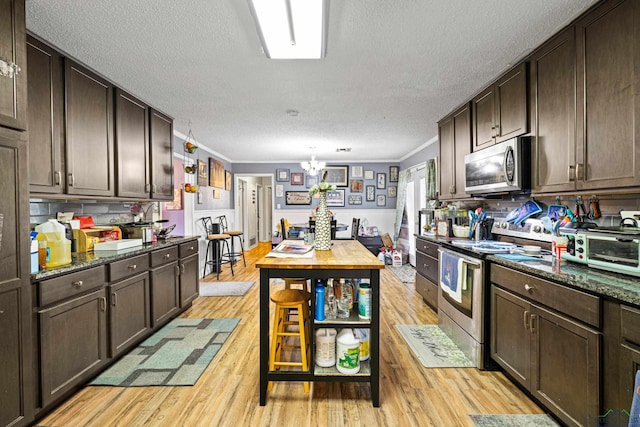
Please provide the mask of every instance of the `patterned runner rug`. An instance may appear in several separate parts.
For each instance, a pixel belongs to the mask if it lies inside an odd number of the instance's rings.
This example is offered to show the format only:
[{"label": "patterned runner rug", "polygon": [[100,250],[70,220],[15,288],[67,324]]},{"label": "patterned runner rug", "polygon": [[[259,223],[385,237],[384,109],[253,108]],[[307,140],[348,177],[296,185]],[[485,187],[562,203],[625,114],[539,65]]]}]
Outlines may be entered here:
[{"label": "patterned runner rug", "polygon": [[177,318],[172,321],[162,328],[92,381],[89,385],[130,386],[189,386],[194,385],[239,322],[239,318],[219,319],[197,319]]},{"label": "patterned runner rug", "polygon": [[244,296],[248,290],[252,287],[255,282],[251,281],[243,282],[202,282],[201,280],[199,295],[202,296]]},{"label": "patterned runner rug", "polygon": [[398,279],[404,283],[415,283],[415,268],[409,264],[405,264],[400,267],[387,266],[390,270]]},{"label": "patterned runner rug", "polygon": [[551,416],[544,414],[502,414],[490,415],[470,414],[469,416],[476,426],[481,427],[548,427],[559,427],[559,425]]},{"label": "patterned runner rug", "polygon": [[473,363],[467,358],[464,354],[437,325],[395,325],[415,355],[425,368],[469,367],[474,367]]}]

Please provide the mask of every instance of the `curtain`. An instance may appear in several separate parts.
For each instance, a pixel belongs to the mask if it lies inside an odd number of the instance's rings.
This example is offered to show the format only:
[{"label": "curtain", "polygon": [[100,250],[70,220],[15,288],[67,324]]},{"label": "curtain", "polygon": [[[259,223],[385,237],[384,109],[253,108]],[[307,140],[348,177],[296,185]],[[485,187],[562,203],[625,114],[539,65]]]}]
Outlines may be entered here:
[{"label": "curtain", "polygon": [[426,169],[425,173],[426,183],[426,196],[427,200],[433,200],[437,199],[437,181],[436,158],[426,160]]}]

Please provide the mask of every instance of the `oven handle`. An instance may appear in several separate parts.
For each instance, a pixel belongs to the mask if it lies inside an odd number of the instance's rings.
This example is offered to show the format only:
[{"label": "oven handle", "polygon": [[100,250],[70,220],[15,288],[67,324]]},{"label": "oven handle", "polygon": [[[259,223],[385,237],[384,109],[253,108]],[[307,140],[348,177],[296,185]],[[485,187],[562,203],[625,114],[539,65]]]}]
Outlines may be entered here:
[{"label": "oven handle", "polygon": [[482,262],[480,261],[473,261],[467,258],[456,252],[448,251],[449,250],[438,249],[438,252],[443,253],[447,253],[458,256],[459,257],[463,260],[463,262],[471,266],[473,266],[473,268],[481,268],[482,266]]}]

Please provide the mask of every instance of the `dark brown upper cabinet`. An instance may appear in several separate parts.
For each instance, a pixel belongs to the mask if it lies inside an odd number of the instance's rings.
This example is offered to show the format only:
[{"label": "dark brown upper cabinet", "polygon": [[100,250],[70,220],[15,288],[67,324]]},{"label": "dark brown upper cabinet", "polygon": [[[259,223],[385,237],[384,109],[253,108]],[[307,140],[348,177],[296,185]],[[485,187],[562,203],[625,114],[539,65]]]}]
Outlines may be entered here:
[{"label": "dark brown upper cabinet", "polygon": [[540,192],[570,191],[575,189],[572,169],[575,163],[575,154],[576,138],[575,134],[576,116],[576,56],[574,27],[570,27],[537,50],[530,57],[531,76],[530,81],[532,137],[532,171],[533,191]]},{"label": "dark brown upper cabinet", "polygon": [[481,149],[528,132],[527,119],[527,72],[526,63],[522,63],[508,72],[489,87],[473,98],[472,104],[473,116],[473,152]]},{"label": "dark brown upper cabinet", "polygon": [[173,200],[173,118],[151,108],[150,113],[150,139],[151,161],[151,198],[155,200]]},{"label": "dark brown upper cabinet", "polygon": [[106,80],[65,57],[66,141],[66,153],[67,193],[73,195],[114,196],[114,149],[113,126],[113,86]]},{"label": "dark brown upper cabinet", "polygon": [[628,187],[640,185],[640,68],[640,2],[634,0],[618,1],[605,1],[596,9],[577,22],[576,27],[578,60],[577,65],[577,140],[574,176],[578,190]]},{"label": "dark brown upper cabinet", "polygon": [[465,179],[464,156],[470,153],[471,149],[471,121],[470,104],[468,103],[456,111],[443,119],[438,123],[439,127],[440,161],[440,180],[439,199],[444,200],[457,199],[469,197],[465,192]]},{"label": "dark brown upper cabinet", "polygon": [[54,49],[30,36],[27,36],[27,55],[29,67],[28,92],[30,103],[28,110],[29,144],[29,174],[30,192],[35,193],[43,193],[60,194],[64,192],[66,175],[64,171],[64,96],[63,59]]},{"label": "dark brown upper cabinet", "polygon": [[121,197],[144,198],[149,198],[151,189],[149,166],[149,108],[146,104],[120,89],[115,90],[115,121],[116,137],[115,141],[117,162],[116,167],[117,184],[116,188],[117,196]]},{"label": "dark brown upper cabinet", "polygon": [[27,89],[26,85],[27,77],[26,49],[25,44],[25,9],[23,0],[0,0],[0,56],[9,62],[17,65],[21,70],[11,78],[0,76],[0,126],[25,131],[27,119],[26,115],[27,109]]}]

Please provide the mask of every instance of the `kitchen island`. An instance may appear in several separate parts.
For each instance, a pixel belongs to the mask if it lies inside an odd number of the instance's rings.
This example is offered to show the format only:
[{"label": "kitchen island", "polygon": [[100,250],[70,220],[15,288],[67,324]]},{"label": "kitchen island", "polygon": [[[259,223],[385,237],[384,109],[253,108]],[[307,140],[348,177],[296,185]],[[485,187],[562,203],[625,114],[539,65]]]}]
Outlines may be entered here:
[{"label": "kitchen island", "polygon": [[[278,258],[266,256],[259,260],[255,266],[260,269],[260,382],[259,390],[261,407],[266,404],[266,395],[269,381],[327,381],[350,382],[370,382],[372,403],[374,407],[379,407],[379,336],[380,270],[385,266],[357,240],[337,240],[332,243],[331,251],[314,251],[312,258]],[[371,320],[364,321],[353,315],[348,319],[327,320],[319,322],[311,318],[311,335],[315,337],[315,331],[320,328],[370,328],[370,360],[362,364],[360,373],[353,375],[343,375],[334,368],[330,369],[315,367],[315,341],[311,339],[311,358],[309,371],[269,371],[269,331],[270,283],[273,278],[298,278],[304,277],[310,280],[336,278],[362,278],[370,280],[372,292],[371,313]],[[311,312],[315,311],[315,295],[312,295]]]}]

